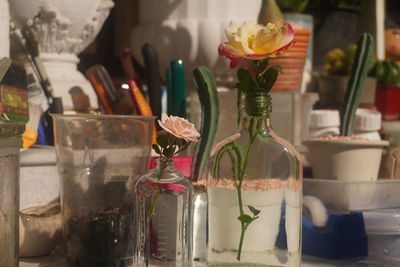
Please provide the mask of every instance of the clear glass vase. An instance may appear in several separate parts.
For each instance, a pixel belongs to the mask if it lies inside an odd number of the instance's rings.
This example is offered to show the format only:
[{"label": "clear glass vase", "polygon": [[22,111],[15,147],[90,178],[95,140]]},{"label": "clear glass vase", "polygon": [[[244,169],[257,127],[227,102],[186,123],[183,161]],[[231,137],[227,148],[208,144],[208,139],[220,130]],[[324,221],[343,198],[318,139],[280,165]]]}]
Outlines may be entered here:
[{"label": "clear glass vase", "polygon": [[192,266],[192,236],[193,214],[193,187],[190,180],[181,174],[178,170],[173,167],[173,160],[168,158],[160,158],[157,162],[157,166],[142,176],[135,185],[136,224],[136,228],[138,239],[136,250],[136,258],[137,266],[151,266],[188,267]]},{"label": "clear glass vase", "polygon": [[207,178],[208,212],[207,265],[212,266],[282,266],[299,267],[301,260],[302,166],[297,153],[293,147],[275,134],[271,127],[269,117],[271,109],[271,99],[269,95],[245,95],[244,112],[241,119],[239,130],[234,134],[217,145],[211,153],[210,169]]},{"label": "clear glass vase", "polygon": [[0,116],[0,267],[18,267],[18,257],[19,237],[18,239],[19,227],[18,219],[19,213],[19,167],[21,140],[21,135],[24,131],[25,127],[23,123],[14,122],[2,120]]},{"label": "clear glass vase", "polygon": [[154,118],[143,116],[97,115],[53,115],[54,122],[55,144],[57,155],[57,163],[61,178],[61,196],[63,233],[67,253],[68,267],[96,267],[135,266],[133,260],[136,235],[134,228],[134,196],[130,186],[135,183],[142,173],[148,169],[151,149]]}]

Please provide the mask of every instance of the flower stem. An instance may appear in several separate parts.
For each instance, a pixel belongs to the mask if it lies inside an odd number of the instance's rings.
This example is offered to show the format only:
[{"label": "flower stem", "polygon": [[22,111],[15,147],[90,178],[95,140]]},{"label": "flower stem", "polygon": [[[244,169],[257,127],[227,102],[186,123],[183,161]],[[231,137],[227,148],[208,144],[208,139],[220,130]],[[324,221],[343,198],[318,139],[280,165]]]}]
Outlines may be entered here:
[{"label": "flower stem", "polygon": [[[247,149],[245,157],[239,177],[239,184],[236,186],[237,190],[240,216],[244,214],[242,195],[242,187],[248,162],[252,148],[258,134],[259,129],[261,126],[261,120],[257,121],[256,131],[253,135],[251,127],[249,132],[250,136],[250,140]],[[237,258],[239,262],[241,258],[241,254],[244,238],[245,233],[250,223],[246,223],[242,221],[241,222],[241,232],[238,251]]]},{"label": "flower stem", "polygon": [[243,222],[241,224],[241,232],[239,245],[237,257],[237,260],[240,261],[241,257],[241,252],[244,238],[245,232],[247,228]]},{"label": "flower stem", "polygon": [[160,193],[160,188],[159,184],[157,184],[157,188],[156,192],[152,198],[150,213],[149,219],[153,216],[155,212],[156,202],[157,199]]},{"label": "flower stem", "polygon": [[[157,188],[156,192],[152,198],[150,212],[149,219],[149,223],[151,218],[155,213],[156,203],[158,197],[160,193],[160,186],[158,182],[157,184]],[[158,181],[160,181],[162,177],[164,169],[165,169],[165,164],[162,159],[162,157],[160,154],[160,167],[159,165],[160,170],[159,174]]]}]

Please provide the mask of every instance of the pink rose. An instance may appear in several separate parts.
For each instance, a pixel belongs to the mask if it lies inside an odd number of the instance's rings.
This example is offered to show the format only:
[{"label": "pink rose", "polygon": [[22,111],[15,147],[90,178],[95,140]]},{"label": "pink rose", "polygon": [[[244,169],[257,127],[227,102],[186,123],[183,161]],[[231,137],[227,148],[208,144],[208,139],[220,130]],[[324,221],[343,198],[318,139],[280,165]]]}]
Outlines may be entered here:
[{"label": "pink rose", "polygon": [[282,26],[269,23],[266,25],[262,25],[251,22],[244,22],[239,28],[233,21],[226,27],[225,31],[228,41],[219,45],[218,49],[219,55],[224,56],[231,60],[230,65],[231,68],[236,68],[242,59],[259,60],[278,55],[288,49],[294,42],[294,31],[289,23]]},{"label": "pink rose", "polygon": [[195,129],[194,124],[191,123],[187,120],[183,118],[175,116],[169,116],[165,113],[163,113],[162,116],[161,120],[162,121],[158,120],[159,125],[166,131],[179,138],[186,140],[186,141],[197,142],[200,135],[196,128]]}]

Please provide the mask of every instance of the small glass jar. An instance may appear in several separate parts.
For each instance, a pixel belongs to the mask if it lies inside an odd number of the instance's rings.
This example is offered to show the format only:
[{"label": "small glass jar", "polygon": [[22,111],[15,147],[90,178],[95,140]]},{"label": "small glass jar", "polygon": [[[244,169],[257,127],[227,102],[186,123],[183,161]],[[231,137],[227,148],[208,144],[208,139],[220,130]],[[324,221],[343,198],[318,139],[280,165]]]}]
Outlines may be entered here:
[{"label": "small glass jar", "polygon": [[138,236],[138,240],[135,254],[137,266],[189,267],[192,266],[192,236],[193,214],[193,187],[190,180],[181,174],[177,169],[173,167],[173,160],[169,158],[162,158],[158,160],[156,168],[152,169],[141,177],[136,184],[135,189],[136,217],[136,231]]},{"label": "small glass jar", "polygon": [[0,267],[14,267],[18,266],[18,254],[19,240],[18,236],[19,228],[19,222],[18,218],[19,210],[19,153],[21,145],[21,135],[24,131],[25,128],[23,123],[7,121],[0,118]]}]

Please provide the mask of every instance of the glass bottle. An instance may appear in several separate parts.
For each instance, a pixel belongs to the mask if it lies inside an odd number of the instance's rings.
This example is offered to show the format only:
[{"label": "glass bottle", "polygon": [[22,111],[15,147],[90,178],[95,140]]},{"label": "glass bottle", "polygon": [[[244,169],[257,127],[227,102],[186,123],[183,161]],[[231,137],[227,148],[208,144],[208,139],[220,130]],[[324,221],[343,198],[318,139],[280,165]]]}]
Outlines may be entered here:
[{"label": "glass bottle", "polygon": [[293,147],[282,139],[278,137],[272,129],[269,117],[271,110],[271,95],[259,94],[244,95],[244,113],[241,118],[239,129],[236,133],[215,146],[211,154],[210,169],[207,178],[208,213],[208,227],[207,264],[214,266],[284,266],[299,267],[301,260],[302,167],[299,156]]},{"label": "glass bottle", "polygon": [[178,170],[173,167],[173,159],[169,158],[159,158],[157,161],[157,166],[141,177],[136,184],[135,191],[135,201],[137,218],[136,223],[137,239],[136,256],[137,266],[157,266],[180,267],[188,267],[192,266],[192,249],[193,201],[193,187],[190,180],[181,174]]},{"label": "glass bottle", "polygon": [[23,123],[7,121],[0,119],[0,267],[18,267],[18,257],[19,237],[18,239],[19,227],[18,219],[19,213],[19,165],[21,141],[21,135],[24,131],[25,128]]}]

